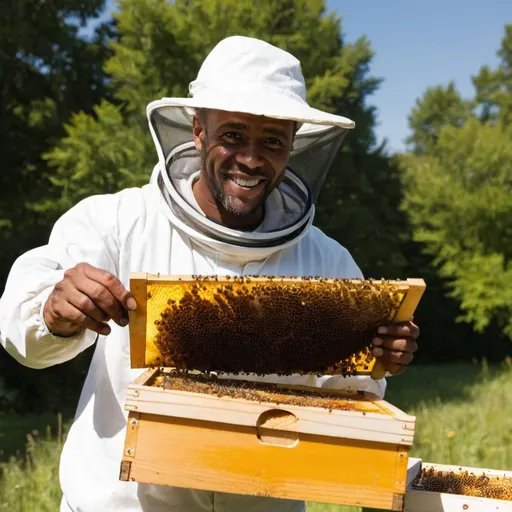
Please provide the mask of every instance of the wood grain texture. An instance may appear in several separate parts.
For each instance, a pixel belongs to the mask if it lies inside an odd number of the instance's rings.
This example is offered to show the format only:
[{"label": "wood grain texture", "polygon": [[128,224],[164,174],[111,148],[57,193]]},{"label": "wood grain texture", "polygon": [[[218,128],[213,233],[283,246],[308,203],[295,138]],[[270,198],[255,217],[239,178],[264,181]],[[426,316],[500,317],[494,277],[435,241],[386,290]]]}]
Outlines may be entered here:
[{"label": "wood grain texture", "polygon": [[125,481],[132,480],[131,470],[131,466],[136,454],[138,438],[138,431],[140,423],[140,414],[137,412],[130,412],[128,416],[128,420],[124,446],[123,457],[120,470],[120,480]]},{"label": "wood grain texture", "polygon": [[298,441],[294,446],[277,446],[262,443],[258,437],[256,427],[252,427],[161,416],[142,413],[138,427],[136,454],[131,466],[131,479],[141,482],[224,492],[381,508],[389,510],[399,510],[397,495],[404,495],[407,472],[407,448],[375,442],[354,440],[300,433]]},{"label": "wood grain texture", "polygon": [[[221,397],[184,391],[166,390],[162,388],[131,384],[128,390],[125,405],[127,409],[145,413],[211,421],[243,426],[256,426],[261,415],[270,410],[282,410],[293,414],[298,420],[280,429],[291,431],[352,439],[369,440],[378,442],[409,446],[413,443],[415,424],[415,417],[406,414],[387,402],[376,397],[365,402],[361,400],[347,402],[349,408],[354,404],[355,410],[333,410],[317,407],[308,407],[270,403],[262,403],[241,398]],[[343,401],[345,394],[340,391],[338,400]],[[311,388],[319,393],[327,391]]]},{"label": "wood grain texture", "polygon": [[138,304],[136,311],[129,311],[130,352],[130,362],[132,368],[142,368],[146,367],[145,355],[146,349],[146,335],[147,313],[147,273],[132,273],[130,280],[130,292]]}]

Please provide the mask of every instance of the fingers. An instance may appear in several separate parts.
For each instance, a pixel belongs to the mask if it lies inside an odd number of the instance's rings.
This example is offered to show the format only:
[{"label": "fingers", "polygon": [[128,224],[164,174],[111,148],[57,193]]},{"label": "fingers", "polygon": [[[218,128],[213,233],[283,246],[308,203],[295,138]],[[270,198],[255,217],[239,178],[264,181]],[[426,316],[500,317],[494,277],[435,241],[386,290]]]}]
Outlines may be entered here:
[{"label": "fingers", "polygon": [[70,303],[65,301],[59,301],[57,300],[48,311],[48,317],[45,317],[45,321],[50,328],[55,324],[57,332],[65,336],[72,335],[77,331],[76,327],[89,329],[102,335],[106,335],[110,334],[111,330],[107,324],[97,320],[84,313]]},{"label": "fingers", "polygon": [[390,364],[387,370],[390,374],[394,376],[402,374],[405,370],[406,369],[406,365],[394,364]]},{"label": "fingers", "polygon": [[372,340],[373,346],[373,355],[380,360],[385,369],[392,375],[400,375],[413,360],[413,354],[417,351],[418,347],[416,339],[419,335],[419,329],[412,321],[403,323],[383,326],[378,329],[378,336]]},{"label": "fingers", "polygon": [[[126,326],[128,323],[128,316],[126,310],[122,305],[105,286],[95,281],[83,279],[76,282],[76,293],[72,293],[68,296],[68,300],[79,309],[86,314],[100,321],[112,318],[119,326]],[[75,297],[81,297],[80,302],[75,302],[71,299],[77,300]]]},{"label": "fingers", "polygon": [[114,275],[85,263],[80,263],[76,267],[66,270],[63,280],[56,284],[45,305],[43,313],[44,319],[50,331],[61,336],[70,336],[76,334],[82,328],[90,329],[101,334],[110,334],[110,327],[105,323],[112,319],[119,325],[123,327],[128,324],[128,314],[127,309],[134,310],[137,306],[135,300]]},{"label": "fingers", "polygon": [[414,356],[412,352],[395,351],[380,347],[375,347],[373,350],[374,357],[382,358],[380,359],[389,363],[398,364],[409,365],[412,361]]},{"label": "fingers", "polygon": [[396,338],[389,336],[374,337],[372,341],[374,347],[381,347],[393,351],[415,353],[418,348],[418,344],[414,338]]},{"label": "fingers", "polygon": [[418,338],[420,331],[417,325],[412,322],[408,322],[388,325],[379,327],[378,332],[379,335],[385,335],[397,338],[405,338],[409,337],[414,338]]},{"label": "fingers", "polygon": [[375,357],[379,359],[386,370],[393,375],[400,375],[405,369],[413,360],[413,354],[409,352],[402,352],[392,351],[385,348],[376,347],[372,350]]},{"label": "fingers", "polygon": [[[106,320],[100,316],[102,311],[108,319],[112,319],[119,325],[125,327],[128,323],[128,315],[126,309],[135,309],[136,305],[135,301],[131,295],[116,277],[108,272],[93,267],[85,263],[81,263],[74,268],[65,273],[65,279],[69,279],[77,290],[83,295],[79,302],[72,303],[85,314],[89,314],[95,319],[101,321]],[[90,303],[85,299],[90,298]]]},{"label": "fingers", "polygon": [[135,310],[137,305],[135,300],[118,279],[112,274],[108,272],[91,266],[85,263],[81,263],[75,268],[78,270],[90,279],[95,281],[105,287],[117,301],[129,310]]},{"label": "fingers", "polygon": [[68,296],[68,303],[78,310],[95,320],[102,323],[107,322],[113,317],[108,314],[94,303],[89,296],[76,289],[72,289]]}]

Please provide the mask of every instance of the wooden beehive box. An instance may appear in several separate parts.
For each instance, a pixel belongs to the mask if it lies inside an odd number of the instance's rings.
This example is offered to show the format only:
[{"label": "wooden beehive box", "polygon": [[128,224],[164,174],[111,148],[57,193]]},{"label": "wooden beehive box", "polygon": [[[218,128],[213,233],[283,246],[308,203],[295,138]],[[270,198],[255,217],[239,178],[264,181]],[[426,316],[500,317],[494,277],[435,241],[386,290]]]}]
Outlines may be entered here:
[{"label": "wooden beehive box", "polygon": [[[489,512],[493,511],[506,512],[512,512],[512,472],[500,470],[428,463],[423,463],[418,458],[415,464],[410,466],[407,488],[404,503],[404,512]],[[427,472],[427,479],[423,481],[417,478],[423,470]]]},{"label": "wooden beehive box", "polygon": [[[140,306],[130,319],[131,363],[136,368],[151,367],[127,389],[126,406],[129,414],[125,445],[120,475],[121,480],[142,482],[212,491],[370,507],[391,510],[402,510],[407,478],[408,453],[414,438],[415,419],[370,393],[278,385],[251,393],[218,392],[214,387],[200,390],[182,385],[183,377],[172,369],[172,363],[157,350],[155,325],[165,304],[178,300],[195,279],[188,277],[137,275],[132,276],[131,291]],[[390,317],[390,321],[408,320],[415,310],[425,287],[422,279],[394,283],[400,290],[400,300]],[[354,355],[353,373],[377,375],[381,372],[367,351]],[[301,280],[279,278],[280,283],[287,281],[291,286]],[[340,367],[334,366],[327,373],[340,373]],[[227,377],[221,376],[213,382],[226,382]],[[225,281],[215,279],[215,287]]]}]

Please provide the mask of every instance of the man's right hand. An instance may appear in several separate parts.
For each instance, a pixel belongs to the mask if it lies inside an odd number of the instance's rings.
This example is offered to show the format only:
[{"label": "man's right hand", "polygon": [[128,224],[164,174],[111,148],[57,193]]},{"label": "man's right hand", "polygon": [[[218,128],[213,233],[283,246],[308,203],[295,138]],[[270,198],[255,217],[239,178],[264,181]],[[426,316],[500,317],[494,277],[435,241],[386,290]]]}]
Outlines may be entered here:
[{"label": "man's right hand", "polygon": [[63,280],[57,283],[54,289],[48,298],[44,307],[43,315],[47,328],[55,335],[65,337],[72,336],[84,328],[89,329],[103,335],[108,335],[111,330],[107,322],[112,319],[119,325],[123,327],[128,324],[128,315],[127,310],[135,310],[137,306],[135,300],[116,277],[108,272],[94,267],[86,263],[80,263],[65,272]]}]

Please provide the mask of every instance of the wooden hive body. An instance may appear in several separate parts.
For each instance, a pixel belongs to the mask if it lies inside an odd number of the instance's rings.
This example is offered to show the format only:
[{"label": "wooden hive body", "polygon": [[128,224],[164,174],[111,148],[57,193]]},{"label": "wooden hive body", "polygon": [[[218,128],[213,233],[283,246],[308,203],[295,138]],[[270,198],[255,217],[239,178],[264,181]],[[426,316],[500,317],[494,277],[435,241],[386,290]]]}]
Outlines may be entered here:
[{"label": "wooden hive body", "polygon": [[[423,463],[418,459],[414,460],[415,464],[411,464],[411,458],[406,492],[404,502],[404,512],[487,512],[495,511],[504,512],[512,512],[512,471],[507,471],[430,463]],[[422,468],[433,471],[437,474],[446,475],[450,474],[458,476],[468,474],[480,477],[484,475],[495,482],[502,482],[507,481],[506,488],[510,489],[506,499],[496,499],[485,495],[490,493],[485,487],[473,489],[475,495],[462,494],[463,490],[459,488],[452,488],[450,492],[441,492],[433,490],[422,490],[421,487],[413,486]],[[465,491],[471,493],[471,488]]]},{"label": "wooden hive body", "polygon": [[[124,480],[212,491],[371,507],[389,510],[402,510],[407,478],[408,454],[414,438],[415,419],[370,393],[280,385],[276,388],[299,394],[308,393],[333,401],[335,407],[297,403],[285,404],[270,398],[252,399],[176,389],[165,389],[157,384],[163,377],[173,379],[173,368],[161,367],[149,369],[128,387],[126,405],[129,415],[120,479]],[[130,321],[132,367],[147,367],[148,347],[148,284],[157,279],[170,281],[168,277],[137,275],[132,281],[132,291],[141,307]],[[411,316],[424,288],[417,281],[411,284],[410,301],[400,314]],[[376,370],[374,363],[357,373],[370,374]],[[395,321],[401,316],[395,311]]]}]

